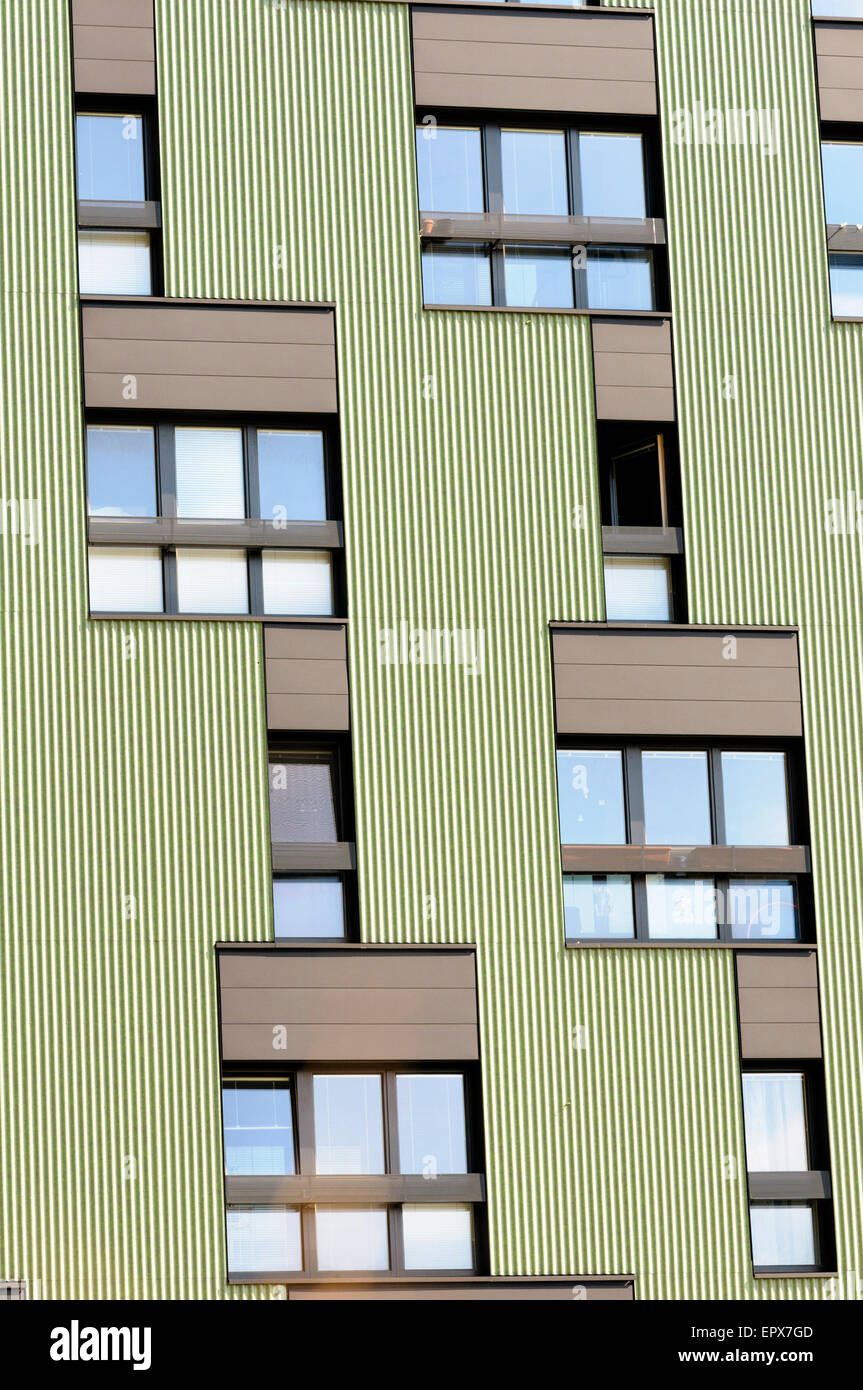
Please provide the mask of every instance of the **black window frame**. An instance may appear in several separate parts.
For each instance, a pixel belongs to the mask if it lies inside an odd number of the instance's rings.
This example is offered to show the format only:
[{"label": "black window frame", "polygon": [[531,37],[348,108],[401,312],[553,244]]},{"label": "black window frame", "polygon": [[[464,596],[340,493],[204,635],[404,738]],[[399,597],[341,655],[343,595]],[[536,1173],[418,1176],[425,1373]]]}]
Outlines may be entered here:
[{"label": "black window frame", "polygon": [[164,260],[161,221],[161,184],[157,102],[154,96],[136,95],[128,98],[121,95],[97,94],[92,95],[76,94],[74,109],[74,137],[76,209],[79,201],[78,196],[77,149],[77,116],[83,115],[127,117],[140,116],[142,123],[145,201],[156,204],[158,211],[157,226],[132,226],[127,222],[118,223],[109,221],[82,228],[76,214],[77,230],[114,231],[148,231],[149,237],[151,286],[149,295],[133,296],[137,301],[164,295]]},{"label": "black window frame", "polygon": [[[436,111],[420,106],[415,112],[415,133],[434,126],[476,129],[480,131],[484,213],[503,213],[503,189],[501,131],[505,128],[561,131],[565,138],[569,216],[581,216],[581,186],[578,177],[578,134],[598,133],[640,135],[642,142],[646,218],[664,219],[665,207],[658,128],[655,118],[587,115],[580,118],[574,113],[561,120],[561,112],[551,113],[502,111],[493,113],[467,108],[445,108]],[[598,309],[587,304],[587,267],[575,265],[576,245],[537,245],[526,238],[520,240],[513,236],[490,242],[486,236],[479,235],[473,245],[484,250],[489,260],[492,305],[465,305],[469,308],[506,307],[528,313],[537,309],[548,312],[664,313],[670,309],[670,284],[665,247],[646,244],[599,241],[585,248],[589,258],[591,250],[628,250],[645,252],[650,266],[653,305],[650,310]],[[505,289],[505,261],[507,248],[564,253],[569,256],[572,276],[572,305],[553,307],[507,304]],[[419,170],[414,149],[415,185],[420,215],[426,213],[459,215],[457,209],[424,209],[419,201]],[[432,237],[423,242],[421,250],[430,245],[462,244],[465,238]],[[448,307],[426,302],[423,288],[424,308]]]},{"label": "black window frame", "polygon": [[[248,1282],[274,1281],[301,1282],[310,1280],[359,1278],[367,1281],[437,1277],[473,1277],[488,1273],[488,1237],[486,1203],[452,1200],[438,1205],[467,1207],[471,1211],[473,1260],[472,1268],[405,1268],[402,1206],[426,1205],[415,1201],[389,1200],[374,1201],[321,1199],[297,1202],[287,1199],[271,1203],[254,1201],[226,1203],[226,1213],[240,1208],[283,1209],[300,1212],[302,1270],[278,1272],[233,1271],[228,1264],[228,1277],[248,1276]],[[462,1076],[464,1098],[467,1175],[485,1172],[481,1101],[481,1081],[478,1064],[465,1062],[351,1062],[275,1064],[271,1067],[255,1066],[252,1070],[239,1064],[223,1068],[221,1087],[234,1080],[261,1081],[289,1078],[292,1086],[297,1176],[330,1179],[316,1173],[313,1078],[322,1075],[379,1075],[381,1079],[384,1164],[384,1176],[401,1176],[398,1163],[398,1116],[396,1078],[400,1075],[451,1074]],[[387,1269],[330,1270],[318,1267],[315,1216],[317,1206],[335,1209],[381,1209],[386,1213],[389,1262]],[[227,1176],[224,1155],[224,1112],[222,1108],[223,1173]]]},{"label": "black window frame", "polygon": [[[148,427],[153,429],[156,518],[128,518],[134,520],[177,519],[174,433],[177,428],[214,428],[239,429],[242,433],[245,516],[224,521],[271,521],[255,515],[260,509],[257,431],[271,429],[320,433],[322,437],[327,520],[341,522],[342,507],[340,444],[337,423],[331,417],[318,415],[233,412],[219,413],[135,411],[88,409],[84,421],[84,496],[87,519],[91,518],[89,507],[88,431],[89,427]],[[263,552],[272,547],[214,540],[206,549],[232,551],[241,550],[245,553],[249,604],[246,613],[224,615],[228,619],[297,620],[334,617],[347,613],[346,575],[342,548],[315,543],[276,546],[280,550],[327,550],[331,560],[332,614],[284,614],[264,612]],[[180,541],[167,542],[154,539],[147,547],[160,550],[164,607],[156,612],[131,612],[129,617],[148,619],[171,617],[219,619],[218,611],[201,614],[179,609],[176,570],[176,550],[189,548]],[[122,541],[89,540],[88,549],[125,549]],[[107,610],[91,609],[95,616]],[[184,522],[194,523],[195,518],[182,518]]]}]

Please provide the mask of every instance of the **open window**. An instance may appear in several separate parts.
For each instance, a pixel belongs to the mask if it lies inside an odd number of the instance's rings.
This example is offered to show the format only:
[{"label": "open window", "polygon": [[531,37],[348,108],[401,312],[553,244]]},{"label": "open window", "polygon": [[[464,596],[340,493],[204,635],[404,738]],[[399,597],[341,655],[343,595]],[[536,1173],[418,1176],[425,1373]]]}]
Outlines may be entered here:
[{"label": "open window", "polygon": [[606,609],[607,621],[686,622],[686,607],[680,487],[674,426],[635,425],[599,422],[597,428]]}]

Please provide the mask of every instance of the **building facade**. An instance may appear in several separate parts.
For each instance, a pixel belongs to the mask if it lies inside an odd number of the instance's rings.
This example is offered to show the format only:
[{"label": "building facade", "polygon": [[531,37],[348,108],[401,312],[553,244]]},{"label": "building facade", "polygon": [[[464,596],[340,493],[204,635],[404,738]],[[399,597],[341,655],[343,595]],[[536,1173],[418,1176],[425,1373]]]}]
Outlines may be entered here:
[{"label": "building facade", "polygon": [[11,1297],[856,1299],[863,1275],[861,713],[863,6],[844,0],[658,0],[648,6],[333,0],[37,0],[3,6],[2,287],[2,932],[0,936],[0,1276]]}]

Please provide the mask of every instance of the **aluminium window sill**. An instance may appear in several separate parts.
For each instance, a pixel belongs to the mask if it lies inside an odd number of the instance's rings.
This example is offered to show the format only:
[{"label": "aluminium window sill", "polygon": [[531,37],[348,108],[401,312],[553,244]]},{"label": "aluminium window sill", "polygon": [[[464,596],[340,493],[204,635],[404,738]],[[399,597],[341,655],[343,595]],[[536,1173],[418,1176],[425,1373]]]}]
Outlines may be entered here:
[{"label": "aluminium window sill", "polygon": [[581,308],[568,307],[551,308],[526,306],[484,305],[435,304],[423,302],[423,310],[437,312],[482,313],[487,314],[520,315],[526,318],[537,316],[578,316],[590,318],[608,318],[614,320],[627,320],[632,319],[662,321],[671,321],[671,314],[669,310],[652,309],[648,310]]},{"label": "aluminium window sill", "polygon": [[87,534],[89,543],[112,545],[208,548],[221,546],[259,548],[339,549],[343,547],[343,527],[340,521],[276,521],[265,519],[243,519],[207,520],[166,517],[146,518],[133,517],[89,516],[87,523]]},{"label": "aluminium window sill", "polygon": [[269,614],[212,614],[112,611],[89,611],[88,618],[94,621],[120,621],[126,623],[134,621],[247,623],[282,625],[346,625],[347,619],[343,616],[304,614],[289,615]]},{"label": "aluminium window sill", "polygon": [[341,841],[319,842],[287,842],[271,841],[272,868],[274,873],[343,872],[356,869],[356,848],[354,842]]},{"label": "aluminium window sill", "polygon": [[797,1171],[749,1171],[747,1175],[750,1201],[754,1202],[777,1201],[830,1200],[832,1196],[830,1171],[813,1169]]},{"label": "aluminium window sill", "polygon": [[601,526],[603,554],[618,555],[682,555],[684,552],[682,527]]},{"label": "aluminium window sill", "polygon": [[79,228],[110,229],[158,229],[161,224],[161,208],[158,201],[77,200],[77,223]]},{"label": "aluminium window sill", "polygon": [[233,1175],[225,1177],[226,1204],[238,1205],[380,1204],[481,1203],[485,1201],[485,1179],[482,1173],[441,1174],[433,1178],[406,1174],[359,1175],[324,1175],[302,1174],[273,1176]]},{"label": "aluminium window sill", "polygon": [[421,211],[420,216],[420,234],[422,242],[473,241],[480,243],[515,243],[575,246],[584,245],[611,245],[660,246],[666,243],[665,222],[659,218],[605,218],[571,215],[524,215],[500,213],[436,213]]},{"label": "aluminium window sill", "polygon": [[772,1279],[806,1278],[836,1279],[840,1277],[838,1271],[832,1271],[813,1266],[809,1267],[792,1268],[786,1267],[773,1269],[759,1268],[753,1269],[753,1278],[757,1280]]},{"label": "aluminium window sill", "polygon": [[565,845],[561,846],[561,865],[564,873],[614,873],[801,874],[811,872],[809,847],[805,845],[780,846],[731,846],[725,845],[661,846],[637,844],[609,845]]}]

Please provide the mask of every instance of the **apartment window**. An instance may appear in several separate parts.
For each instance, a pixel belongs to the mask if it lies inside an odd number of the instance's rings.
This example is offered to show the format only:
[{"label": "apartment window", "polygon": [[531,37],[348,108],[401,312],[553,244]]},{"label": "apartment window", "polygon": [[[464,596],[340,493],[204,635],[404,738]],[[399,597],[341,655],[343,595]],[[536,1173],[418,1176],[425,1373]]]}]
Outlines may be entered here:
[{"label": "apartment window", "polygon": [[[161,422],[132,425],[93,419],[86,428],[87,484],[90,548],[90,604],[92,612],[134,612],[206,615],[332,615],[338,597],[340,535],[329,519],[338,513],[335,446],[322,428]],[[246,523],[258,520],[268,525],[257,529],[253,538]],[[115,543],[126,534],[135,546]],[[309,544],[309,539],[327,544],[327,550]],[[130,524],[152,520],[152,527]]]},{"label": "apartment window", "polygon": [[[659,201],[648,174],[648,130],[591,129],[533,124],[478,123],[425,113],[419,116],[416,134],[419,198],[424,238],[422,260],[424,295],[426,304],[566,309],[653,310],[666,289],[656,289],[655,251],[648,245],[616,244],[620,218],[644,225],[645,239],[653,239],[652,218]],[[503,236],[497,222],[491,239],[483,214],[503,215]],[[569,222],[572,217],[596,219],[596,225]],[[436,222],[455,219],[453,227],[437,229]],[[629,242],[632,229],[624,229],[623,241]]]},{"label": "apartment window", "polygon": [[[351,790],[347,749],[335,742],[324,747],[309,743],[283,748],[275,746],[270,750],[268,767],[270,824],[274,871],[273,889],[275,939],[344,939],[354,914],[354,872],[344,867],[345,856],[349,856]],[[329,860],[318,873],[322,856]]]},{"label": "apartment window", "polygon": [[76,112],[76,157],[80,293],[144,296],[154,293],[159,271],[159,208],[151,110],[85,109]]},{"label": "apartment window", "polygon": [[[863,18],[863,0],[812,0],[812,14],[816,17],[823,16],[837,18]],[[519,0],[511,0],[516,4]]]},{"label": "apartment window", "polygon": [[[575,857],[584,864],[586,848],[600,850],[605,872],[567,872],[564,849],[563,897],[566,934],[568,941],[788,941],[801,939],[801,923],[812,920],[809,874],[700,873],[663,867],[667,847],[683,846],[675,855],[691,856],[691,847],[718,845],[761,847],[766,851],[791,845],[795,820],[805,840],[804,802],[796,761],[787,749],[707,747],[558,748],[557,765],[561,845],[583,850]],[[657,872],[629,872],[633,846],[644,846],[647,857],[656,846]],[[620,871],[614,872],[613,858],[620,858]],[[608,853],[613,846],[620,847],[620,857]]]},{"label": "apartment window", "polygon": [[635,426],[600,422],[597,433],[606,611],[607,621],[685,622],[686,612],[679,480],[672,427],[659,431],[653,425]]},{"label": "apartment window", "polygon": [[[313,1275],[330,1273],[473,1272],[477,1271],[475,1202],[457,1199],[458,1178],[466,1194],[472,1190],[469,1165],[479,1159],[476,1118],[469,1110],[473,1082],[464,1071],[445,1067],[428,1070],[397,1066],[385,1069],[300,1068],[276,1080],[224,1080],[223,1089],[226,1179],[276,1174],[308,1176],[302,1202],[234,1204],[228,1203],[228,1259],[232,1274],[299,1272]],[[430,1200],[385,1199],[366,1204],[350,1197],[354,1189],[346,1183],[344,1196],[334,1199],[338,1179],[378,1175],[385,1194],[387,1176],[415,1177]],[[434,1177],[447,1178],[447,1201],[434,1202]],[[327,1201],[315,1201],[316,1178],[327,1178]]]},{"label": "apartment window", "polygon": [[[746,1159],[750,1191],[750,1219],[753,1265],[756,1271],[803,1271],[820,1268],[829,1257],[832,1235],[832,1214],[826,1188],[818,1174],[829,1169],[825,1128],[823,1124],[823,1079],[820,1068],[813,1063],[807,1072],[791,1063],[785,1068],[767,1067],[746,1068],[742,1078]],[[785,1190],[791,1173],[805,1187],[808,1174],[820,1196],[807,1200],[789,1200]],[[773,1192],[777,1195],[774,1200],[759,1200]]]}]

